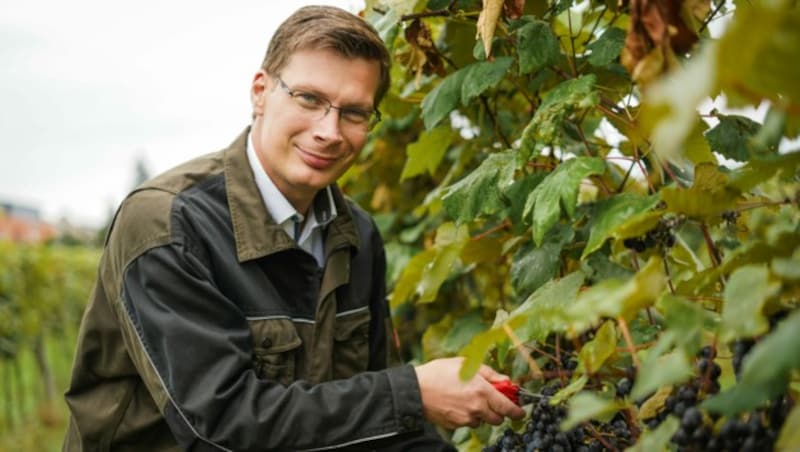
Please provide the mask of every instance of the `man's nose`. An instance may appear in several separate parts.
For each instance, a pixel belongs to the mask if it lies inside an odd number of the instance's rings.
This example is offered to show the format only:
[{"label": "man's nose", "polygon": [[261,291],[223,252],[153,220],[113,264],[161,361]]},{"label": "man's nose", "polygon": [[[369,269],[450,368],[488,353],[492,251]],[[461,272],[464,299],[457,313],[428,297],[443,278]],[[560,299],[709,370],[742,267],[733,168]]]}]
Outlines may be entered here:
[{"label": "man's nose", "polygon": [[315,138],[329,142],[337,142],[343,139],[342,134],[340,117],[338,109],[330,108],[326,114],[314,124],[313,129]]}]

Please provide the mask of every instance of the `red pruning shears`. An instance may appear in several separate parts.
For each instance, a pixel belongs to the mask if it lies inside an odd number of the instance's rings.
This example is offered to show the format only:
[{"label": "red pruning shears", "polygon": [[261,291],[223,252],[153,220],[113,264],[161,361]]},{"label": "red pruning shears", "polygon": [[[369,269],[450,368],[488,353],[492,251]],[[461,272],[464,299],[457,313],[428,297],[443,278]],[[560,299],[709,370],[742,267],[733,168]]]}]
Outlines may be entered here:
[{"label": "red pruning shears", "polygon": [[509,380],[504,380],[492,383],[493,387],[503,394],[510,400],[519,406],[519,396],[522,395],[533,398],[545,398],[547,397],[540,394],[533,393],[523,388]]}]

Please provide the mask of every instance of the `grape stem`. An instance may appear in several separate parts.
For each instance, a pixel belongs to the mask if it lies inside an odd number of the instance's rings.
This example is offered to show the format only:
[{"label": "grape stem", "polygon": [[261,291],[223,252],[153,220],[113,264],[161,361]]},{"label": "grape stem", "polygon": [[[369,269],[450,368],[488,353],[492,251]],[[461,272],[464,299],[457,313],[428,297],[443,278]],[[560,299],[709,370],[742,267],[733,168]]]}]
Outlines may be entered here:
[{"label": "grape stem", "polygon": [[533,377],[539,379],[543,378],[543,373],[541,369],[525,350],[524,345],[519,338],[507,324],[503,324],[503,328],[505,332],[509,337],[520,355],[525,359],[529,366]]},{"label": "grape stem", "polygon": [[627,348],[631,356],[633,362],[636,368],[640,368],[640,363],[637,355],[636,354],[636,348],[632,340],[628,326],[626,320],[620,315],[617,319],[620,329],[622,330],[623,336],[627,345]]}]

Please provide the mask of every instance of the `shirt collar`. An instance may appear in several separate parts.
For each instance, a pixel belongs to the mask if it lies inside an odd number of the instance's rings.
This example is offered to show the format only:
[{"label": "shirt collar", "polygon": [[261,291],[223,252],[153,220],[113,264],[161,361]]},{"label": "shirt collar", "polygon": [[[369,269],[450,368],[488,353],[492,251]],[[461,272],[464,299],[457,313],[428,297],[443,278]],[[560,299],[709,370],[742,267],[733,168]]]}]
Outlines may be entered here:
[{"label": "shirt collar", "polygon": [[[252,134],[248,134],[247,145],[246,149],[248,160],[265,207],[277,224],[284,225],[296,219],[303,223],[304,217],[291,204],[277,187],[260,164],[252,143]],[[337,212],[330,186],[326,186],[323,194],[319,192],[312,203],[313,217],[308,220],[324,227],[336,218]]]}]

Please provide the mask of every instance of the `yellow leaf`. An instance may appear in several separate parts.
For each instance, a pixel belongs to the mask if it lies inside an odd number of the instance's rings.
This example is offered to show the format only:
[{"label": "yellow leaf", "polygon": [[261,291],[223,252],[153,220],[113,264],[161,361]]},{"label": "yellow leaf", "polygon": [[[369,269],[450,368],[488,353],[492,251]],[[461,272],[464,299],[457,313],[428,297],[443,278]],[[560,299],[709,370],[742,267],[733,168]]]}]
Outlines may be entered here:
[{"label": "yellow leaf", "polygon": [[502,11],[504,0],[483,0],[483,9],[482,9],[477,22],[477,33],[476,38],[480,37],[483,41],[485,53],[488,59],[490,55],[492,42],[497,22]]}]

